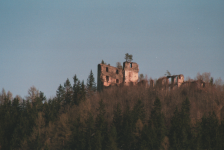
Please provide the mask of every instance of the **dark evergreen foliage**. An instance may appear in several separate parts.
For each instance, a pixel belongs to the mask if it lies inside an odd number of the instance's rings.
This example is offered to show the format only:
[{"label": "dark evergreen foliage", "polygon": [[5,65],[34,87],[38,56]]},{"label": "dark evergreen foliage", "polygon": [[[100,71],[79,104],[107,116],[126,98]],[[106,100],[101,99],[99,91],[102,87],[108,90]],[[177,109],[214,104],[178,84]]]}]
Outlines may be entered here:
[{"label": "dark evergreen foliage", "polygon": [[96,93],[96,85],[94,76],[92,71],[91,69],[90,74],[87,79],[87,83],[86,88],[87,86],[87,92],[90,97],[95,91]]},{"label": "dark evergreen foliage", "polygon": [[192,142],[192,138],[190,122],[191,122],[190,115],[190,103],[187,97],[186,99],[182,104],[181,111],[179,112],[177,107],[174,113],[174,115],[171,120],[171,126],[169,134],[170,148],[171,149],[192,149],[191,146]]},{"label": "dark evergreen foliage", "polygon": [[[169,149],[173,150],[186,149],[193,149],[198,150],[211,149],[220,150],[224,149],[224,120],[219,120],[214,112],[204,115],[201,120],[197,120],[195,124],[191,123],[190,113],[192,108],[188,98],[184,99],[180,108],[176,107],[173,114],[170,119],[165,118],[163,109],[164,102],[161,104],[160,98],[155,98],[153,106],[149,108],[143,100],[138,97],[132,101],[125,100],[114,103],[111,107],[105,97],[99,101],[98,99],[94,102],[89,100],[89,89],[95,92],[91,87],[95,81],[91,79],[93,75],[91,70],[86,87],[84,81],[80,82],[75,74],[74,79],[74,83],[72,87],[68,78],[62,87],[60,84],[56,92],[56,97],[47,100],[43,92],[40,92],[38,96],[31,100],[19,100],[18,98],[10,99],[4,92],[0,104],[0,149],[61,149],[70,150],[74,149],[79,150],[129,150],[140,149],[144,150],[152,149]],[[163,142],[168,141],[168,146],[165,148]],[[96,93],[92,96],[98,96]],[[154,95],[156,92],[152,92]]]},{"label": "dark evergreen foliage", "polygon": [[201,141],[200,144],[201,142],[200,148],[205,149],[218,149],[218,141],[220,140],[218,136],[219,133],[218,132],[219,125],[218,124],[218,120],[214,112],[212,113],[208,113],[210,114],[206,117],[207,116],[203,116],[201,123],[200,137]]},{"label": "dark evergreen foliage", "polygon": [[74,104],[79,105],[81,101],[84,101],[86,97],[86,90],[85,86],[84,81],[80,82],[80,79],[79,81],[76,75],[72,78],[74,79],[73,90],[73,99],[72,97],[73,103],[71,104]]},{"label": "dark evergreen foliage", "polygon": [[161,145],[166,134],[165,119],[161,111],[161,103],[159,99],[157,97],[156,100],[154,102],[154,107],[152,111],[151,112],[151,117],[148,123],[148,127],[146,124],[143,129],[142,134],[141,148],[144,149],[161,149]]}]

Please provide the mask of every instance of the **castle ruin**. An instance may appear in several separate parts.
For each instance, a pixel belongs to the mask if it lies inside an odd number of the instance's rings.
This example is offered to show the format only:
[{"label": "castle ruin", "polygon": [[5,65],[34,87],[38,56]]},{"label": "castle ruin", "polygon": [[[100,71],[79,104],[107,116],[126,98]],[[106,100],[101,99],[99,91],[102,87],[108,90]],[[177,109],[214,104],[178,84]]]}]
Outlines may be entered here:
[{"label": "castle ruin", "polygon": [[[97,90],[102,92],[103,88],[106,88],[112,86],[117,86],[124,85],[128,86],[129,85],[134,85],[138,84],[138,78],[139,68],[138,64],[134,62],[129,62],[125,61],[127,62],[123,62],[123,67],[118,68],[105,64],[98,64],[97,81]],[[205,87],[205,82],[201,80],[191,81],[184,81],[184,75],[182,74],[178,74],[180,75],[165,76],[158,79],[155,84],[157,88],[163,89],[161,90],[174,89],[183,86],[188,86],[200,88],[201,87]],[[154,80],[149,80],[150,83],[148,87],[148,82],[145,80],[143,83],[147,85],[146,87],[154,88]],[[143,84],[142,80],[139,83]]]},{"label": "castle ruin", "polygon": [[131,84],[136,85],[138,82],[138,76],[139,68],[137,63],[133,62],[129,62],[125,61],[127,62],[123,62],[123,68],[119,68],[104,64],[98,64],[97,85],[97,90],[100,91],[104,88],[107,87],[115,85],[119,86],[120,85],[129,85]]}]

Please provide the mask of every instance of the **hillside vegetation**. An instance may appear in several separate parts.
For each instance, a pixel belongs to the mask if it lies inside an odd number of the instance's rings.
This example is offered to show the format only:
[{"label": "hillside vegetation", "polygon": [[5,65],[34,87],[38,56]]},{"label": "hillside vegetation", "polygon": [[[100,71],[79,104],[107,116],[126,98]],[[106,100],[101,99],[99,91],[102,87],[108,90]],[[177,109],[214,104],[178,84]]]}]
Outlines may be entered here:
[{"label": "hillside vegetation", "polygon": [[161,90],[156,88],[146,88],[145,85],[116,87],[106,89],[99,93],[95,91],[95,86],[90,73],[89,79],[86,87],[75,75],[72,87],[68,78],[63,87],[61,84],[56,92],[57,96],[51,99],[47,100],[43,93],[38,91],[33,86],[29,91],[29,96],[24,100],[18,97],[14,98],[10,97],[10,93],[6,94],[4,90],[0,96],[0,149],[4,150],[7,149],[36,149],[45,150],[49,149],[80,150],[107,150],[154,149],[169,149],[173,150],[186,149],[214,149],[218,150],[224,149],[224,92],[223,87],[219,86],[211,85],[205,88],[195,88],[185,87],[172,90]]}]

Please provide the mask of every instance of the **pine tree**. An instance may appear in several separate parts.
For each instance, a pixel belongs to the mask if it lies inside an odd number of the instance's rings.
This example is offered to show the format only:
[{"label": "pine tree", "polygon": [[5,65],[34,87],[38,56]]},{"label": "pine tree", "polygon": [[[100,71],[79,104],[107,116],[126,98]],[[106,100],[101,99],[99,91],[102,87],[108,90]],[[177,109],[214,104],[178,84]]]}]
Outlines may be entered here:
[{"label": "pine tree", "polygon": [[80,82],[80,79],[79,81],[76,75],[72,78],[74,79],[73,90],[73,103],[77,105],[79,105],[81,101],[84,101],[86,97],[86,90],[85,86],[84,81]]},{"label": "pine tree", "polygon": [[218,149],[218,120],[214,112],[213,113],[209,113],[208,117],[205,116],[205,114],[202,118],[201,127],[200,136],[201,134],[201,148],[204,149]]},{"label": "pine tree", "polygon": [[105,117],[106,112],[105,107],[105,103],[104,105],[102,98],[99,103],[99,108],[97,110],[98,116],[97,114],[96,121],[96,129],[94,137],[94,148],[97,149],[104,149],[106,148],[106,144],[107,130],[107,123]]},{"label": "pine tree", "polygon": [[165,121],[164,116],[161,111],[162,107],[161,108],[161,103],[159,99],[160,98],[156,98],[156,99],[154,102],[153,108],[151,112],[151,117],[148,123],[148,127],[146,124],[143,129],[141,139],[142,137],[141,148],[144,149],[161,149],[161,145],[164,139],[166,132]]},{"label": "pine tree", "polygon": [[170,148],[173,149],[191,149],[192,142],[192,138],[190,122],[191,122],[190,117],[190,102],[187,97],[186,99],[182,104],[181,110],[180,113],[176,107],[176,109],[174,113],[174,115],[171,120],[171,126],[169,134]]},{"label": "pine tree", "polygon": [[117,104],[117,105],[114,111],[113,124],[114,128],[115,127],[117,135],[117,139],[116,143],[117,141],[117,146],[120,147],[121,147],[122,143],[120,142],[122,137],[122,122],[123,120],[122,111],[120,107],[121,107],[120,104]]},{"label": "pine tree", "polygon": [[128,105],[126,109],[126,110],[123,115],[122,130],[122,134],[120,142],[121,147],[125,150],[127,150],[134,149],[135,147],[136,142],[136,138],[134,134],[135,128],[135,123],[137,122],[134,122],[133,113],[130,109]]},{"label": "pine tree", "polygon": [[65,97],[64,104],[66,105],[71,103],[72,99],[72,89],[69,79],[67,78],[66,82],[64,84],[65,93]]},{"label": "pine tree", "polygon": [[133,109],[132,113],[135,124],[136,123],[138,119],[139,119],[144,122],[145,120],[145,114],[144,105],[141,100],[138,100]]},{"label": "pine tree", "polygon": [[86,123],[86,129],[87,127],[85,135],[86,143],[86,149],[89,150],[93,149],[94,141],[93,137],[95,133],[94,132],[94,126],[95,128],[94,123],[95,123],[93,117],[91,113],[89,113],[88,116],[88,118],[85,123]]},{"label": "pine tree", "polygon": [[161,148],[161,144],[165,136],[166,132],[165,121],[164,116],[161,111],[162,107],[161,108],[161,103],[159,99],[160,98],[156,98],[156,99],[153,106],[154,106],[154,107],[151,113],[151,120],[153,125],[153,129],[155,133],[156,137],[155,144],[154,142],[155,149],[159,149]]},{"label": "pine tree", "polygon": [[106,149],[109,150],[117,150],[118,149],[117,146],[117,134],[115,126],[112,126],[110,131],[109,131],[107,144]]},{"label": "pine tree", "polygon": [[86,88],[87,86],[87,91],[89,96],[91,96],[93,92],[94,93],[96,90],[96,85],[94,76],[92,71],[91,69],[90,74],[88,77],[87,82]]},{"label": "pine tree", "polygon": [[84,82],[85,81],[82,81],[81,86],[81,92],[80,97],[81,101],[85,101],[86,97],[86,88]]},{"label": "pine tree", "polygon": [[133,60],[133,56],[130,54],[126,53],[125,56],[125,58],[123,58],[127,61],[125,62],[131,62]]},{"label": "pine tree", "polygon": [[62,102],[64,99],[65,91],[64,87],[60,84],[56,92],[57,97],[59,102]]},{"label": "pine tree", "polygon": [[224,149],[224,141],[223,143],[224,135],[224,118],[221,122],[220,127],[219,125],[218,136],[218,142],[217,140],[218,144],[217,149],[222,150]]}]

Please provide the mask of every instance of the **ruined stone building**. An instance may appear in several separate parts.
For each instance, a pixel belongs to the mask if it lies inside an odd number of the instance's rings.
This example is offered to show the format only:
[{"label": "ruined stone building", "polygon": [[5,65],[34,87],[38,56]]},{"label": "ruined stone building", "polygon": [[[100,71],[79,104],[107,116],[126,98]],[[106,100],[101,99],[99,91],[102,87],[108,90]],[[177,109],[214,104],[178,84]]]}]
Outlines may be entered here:
[{"label": "ruined stone building", "polygon": [[115,67],[105,64],[98,64],[97,83],[97,90],[100,91],[104,88],[111,87],[109,86],[132,85],[137,85],[135,84],[141,85],[145,85],[145,87],[149,87],[152,88],[156,87],[161,89],[162,90],[169,90],[181,87],[182,86],[187,86],[200,88],[201,87],[205,87],[206,83],[205,82],[201,80],[191,81],[184,81],[184,75],[182,74],[169,76],[165,76],[158,79],[154,85],[154,80],[149,80],[149,84],[147,79],[138,82],[138,78],[139,68],[138,64],[134,62],[123,62],[123,67],[119,68]]},{"label": "ruined stone building", "polygon": [[123,68],[119,68],[104,64],[98,64],[97,85],[97,90],[100,91],[104,88],[107,87],[114,85],[118,85],[116,86],[123,85],[128,85],[133,84],[133,85],[137,84],[138,80],[138,76],[139,68],[137,63],[133,62],[124,62],[123,64]]},{"label": "ruined stone building", "polygon": [[[180,87],[184,82],[184,75],[180,74],[181,75],[175,75],[163,77],[158,79],[156,83],[157,86],[163,89],[173,89],[177,87]],[[152,81],[150,81],[150,85],[154,85],[154,82]]]},{"label": "ruined stone building", "polygon": [[192,88],[203,88],[207,86],[209,86],[202,80],[196,80],[192,81],[187,81],[183,83],[183,86],[190,86]]},{"label": "ruined stone building", "polygon": [[[156,81],[156,86],[160,88],[161,89],[173,89],[186,86],[194,88],[203,88],[207,86],[205,82],[201,80],[185,81],[184,80],[184,75],[182,74],[178,75],[176,75],[168,76],[160,78]],[[154,81],[152,80],[150,80],[150,86],[153,86],[154,88]]]}]

